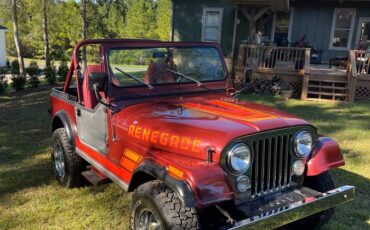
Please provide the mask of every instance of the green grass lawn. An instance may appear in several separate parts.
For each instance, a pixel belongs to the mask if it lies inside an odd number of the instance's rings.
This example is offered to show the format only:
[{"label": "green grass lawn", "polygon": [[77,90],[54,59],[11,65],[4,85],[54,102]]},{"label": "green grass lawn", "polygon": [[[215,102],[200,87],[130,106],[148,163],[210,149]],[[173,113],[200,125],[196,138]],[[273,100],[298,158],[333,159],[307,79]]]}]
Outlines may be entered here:
[{"label": "green grass lawn", "polygon": [[[24,58],[22,59],[24,59],[24,63],[26,67],[29,66],[29,65],[32,61],[37,63],[37,64],[40,68],[44,68],[45,66],[45,60],[40,59]],[[18,60],[18,58],[13,56],[7,56],[7,59],[11,62],[15,60]],[[57,67],[59,67],[60,63],[60,61],[53,61],[53,64]],[[69,61],[68,64],[69,66]]]},{"label": "green grass lawn", "polygon": [[[115,184],[108,184],[96,187],[92,186],[69,190],[59,187],[54,178],[50,158],[50,120],[47,110],[49,106],[49,87],[43,86],[38,89],[27,89],[21,92],[13,92],[0,97],[0,229],[127,229],[129,225],[130,194],[126,194]],[[303,117],[317,126],[321,134],[331,136],[339,142],[346,160],[346,165],[340,169],[334,170],[332,174],[339,185],[350,184],[356,186],[356,201],[338,208],[335,217],[324,229],[370,229],[370,102],[361,102],[354,104],[338,103],[322,103],[293,100],[287,101],[282,101],[277,98],[268,97],[246,96],[250,100],[260,102]]]}]

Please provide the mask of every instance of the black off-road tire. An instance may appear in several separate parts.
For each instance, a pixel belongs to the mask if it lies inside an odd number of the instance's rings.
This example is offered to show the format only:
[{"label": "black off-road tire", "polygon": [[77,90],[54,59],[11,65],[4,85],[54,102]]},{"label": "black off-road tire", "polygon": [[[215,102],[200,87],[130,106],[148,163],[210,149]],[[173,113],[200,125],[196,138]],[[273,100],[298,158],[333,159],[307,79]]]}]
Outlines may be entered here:
[{"label": "black off-road tire", "polygon": [[[311,229],[318,229],[322,227],[323,225],[327,224],[334,214],[335,212],[335,208],[331,208],[331,209],[326,210],[317,214],[313,215],[296,222],[291,225],[293,225],[295,229],[305,230]],[[330,190],[335,189],[335,185],[333,180],[328,171],[323,173],[316,176],[308,177],[305,178],[304,182],[304,186],[320,192],[326,192]]]},{"label": "black off-road tire", "polygon": [[138,229],[139,215],[144,210],[150,210],[159,220],[162,229],[167,230],[171,229],[177,230],[184,229],[188,230],[199,229],[199,217],[196,210],[193,208],[184,207],[176,193],[170,188],[159,180],[155,180],[142,184],[134,191],[131,210],[131,229],[135,230]]},{"label": "black off-road tire", "polygon": [[[86,180],[81,173],[86,170],[86,162],[79,155],[75,153],[74,149],[68,142],[67,136],[65,128],[60,128],[55,130],[53,134],[51,139],[52,149],[52,153],[51,155],[53,163],[53,166],[56,178],[61,185],[67,188],[71,188],[78,187],[85,184]],[[64,168],[65,172],[63,176],[58,175],[54,161],[54,152],[56,151],[54,145],[59,143],[64,159]]]}]

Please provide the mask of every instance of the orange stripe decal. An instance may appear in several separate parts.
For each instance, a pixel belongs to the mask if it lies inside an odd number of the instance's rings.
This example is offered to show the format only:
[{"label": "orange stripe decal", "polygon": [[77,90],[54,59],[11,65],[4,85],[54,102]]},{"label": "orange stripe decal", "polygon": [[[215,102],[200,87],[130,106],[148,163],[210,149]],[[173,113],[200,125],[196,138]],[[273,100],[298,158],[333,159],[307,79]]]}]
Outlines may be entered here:
[{"label": "orange stripe decal", "polygon": [[206,102],[210,105],[208,105],[193,103],[186,103],[182,104],[183,107],[195,110],[212,114],[235,119],[251,122],[252,121],[256,121],[276,118],[276,116],[263,112],[225,101],[217,100],[211,100]]}]

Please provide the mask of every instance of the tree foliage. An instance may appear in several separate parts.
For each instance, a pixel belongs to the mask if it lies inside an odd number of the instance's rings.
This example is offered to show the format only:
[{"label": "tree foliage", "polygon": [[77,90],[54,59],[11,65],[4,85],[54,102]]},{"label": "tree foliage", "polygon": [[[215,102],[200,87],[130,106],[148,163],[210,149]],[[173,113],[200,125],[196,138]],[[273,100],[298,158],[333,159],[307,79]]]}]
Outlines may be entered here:
[{"label": "tree foliage", "polygon": [[[88,21],[87,34],[87,38],[139,38],[169,40],[171,9],[171,0],[87,0],[87,23]],[[71,55],[73,47],[81,38],[82,31],[81,8],[80,1],[70,0],[48,0],[47,8],[48,26],[48,34],[51,60],[68,60]],[[45,52],[44,48],[43,27],[42,0],[18,0],[17,5],[20,42],[24,57],[31,58],[44,59]],[[11,0],[0,0],[0,24],[8,28],[6,35],[7,54],[16,57],[11,16]]]}]

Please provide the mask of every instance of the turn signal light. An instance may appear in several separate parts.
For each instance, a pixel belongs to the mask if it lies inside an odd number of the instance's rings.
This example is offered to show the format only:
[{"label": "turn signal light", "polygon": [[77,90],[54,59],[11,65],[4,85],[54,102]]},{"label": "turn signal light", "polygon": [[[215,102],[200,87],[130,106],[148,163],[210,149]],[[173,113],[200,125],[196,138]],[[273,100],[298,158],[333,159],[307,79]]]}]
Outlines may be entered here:
[{"label": "turn signal light", "polygon": [[303,161],[304,160],[296,160],[293,164],[292,169],[293,173],[298,176],[304,175],[303,174],[305,169],[305,165]]},{"label": "turn signal light", "polygon": [[181,170],[171,165],[168,165],[167,170],[169,174],[170,175],[178,179],[183,179],[184,177],[184,172]]}]

